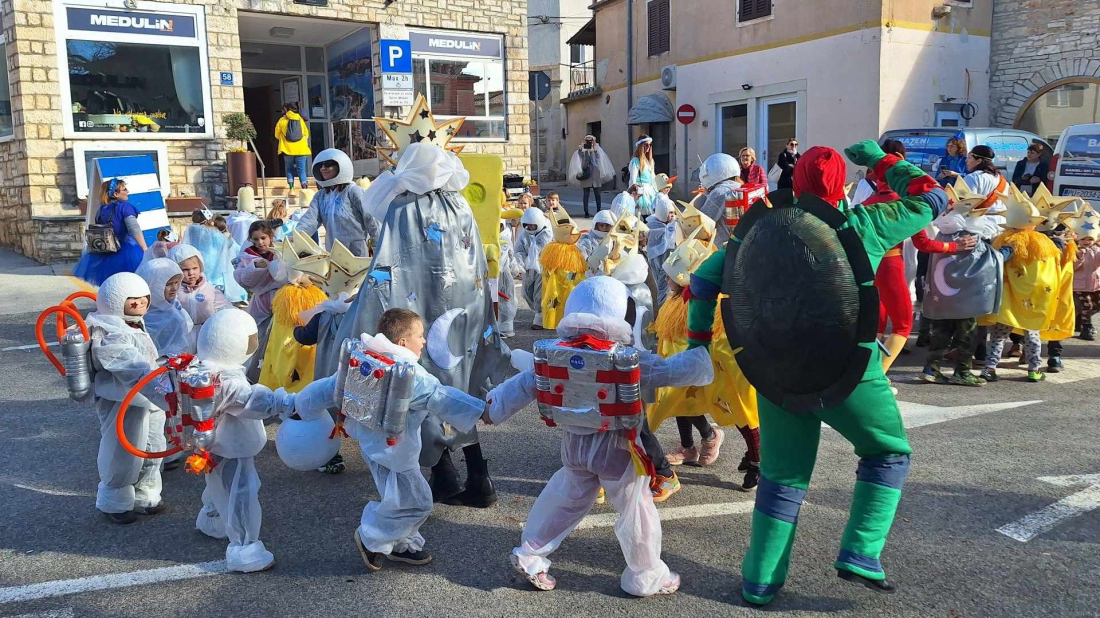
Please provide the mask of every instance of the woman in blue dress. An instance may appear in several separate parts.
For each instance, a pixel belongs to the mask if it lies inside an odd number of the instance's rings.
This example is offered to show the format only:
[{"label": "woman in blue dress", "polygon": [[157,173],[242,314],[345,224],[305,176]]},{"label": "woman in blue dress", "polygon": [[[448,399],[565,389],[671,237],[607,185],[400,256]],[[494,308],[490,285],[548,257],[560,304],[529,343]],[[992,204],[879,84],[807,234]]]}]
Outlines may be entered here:
[{"label": "woman in blue dress", "polygon": [[629,173],[629,180],[628,187],[637,186],[640,195],[636,200],[638,211],[637,216],[643,220],[653,213],[657,192],[656,181],[652,151],[652,138],[643,134],[636,143],[634,154],[628,165]]},{"label": "woman in blue dress", "polygon": [[98,286],[109,277],[120,272],[135,272],[140,264],[147,246],[140,226],[137,219],[138,213],[135,206],[128,201],[128,189],[124,180],[112,179],[102,183],[100,198],[101,205],[90,223],[111,226],[119,245],[118,251],[111,253],[90,253],[86,249],[73,272],[75,276],[91,284]]}]

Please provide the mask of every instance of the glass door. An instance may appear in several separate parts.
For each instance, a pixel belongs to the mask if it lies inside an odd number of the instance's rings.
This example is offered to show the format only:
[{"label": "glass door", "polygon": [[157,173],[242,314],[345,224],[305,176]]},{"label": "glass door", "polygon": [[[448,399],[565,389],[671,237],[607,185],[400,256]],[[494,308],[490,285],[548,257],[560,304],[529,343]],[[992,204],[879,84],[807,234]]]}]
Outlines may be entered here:
[{"label": "glass door", "polygon": [[798,136],[797,115],[797,98],[793,96],[769,97],[760,101],[758,147],[758,160],[765,170],[770,170],[772,166],[776,164],[779,156],[785,148],[788,141]]},{"label": "glass door", "polygon": [[741,149],[749,144],[748,103],[737,103],[720,107],[720,124],[719,129],[721,152],[737,157]]}]

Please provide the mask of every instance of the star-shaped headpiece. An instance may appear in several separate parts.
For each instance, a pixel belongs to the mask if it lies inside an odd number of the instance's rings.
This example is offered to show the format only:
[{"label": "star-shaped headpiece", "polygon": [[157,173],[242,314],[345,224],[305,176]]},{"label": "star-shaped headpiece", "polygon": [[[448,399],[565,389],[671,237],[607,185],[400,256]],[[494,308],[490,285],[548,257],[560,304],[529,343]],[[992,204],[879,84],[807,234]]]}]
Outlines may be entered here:
[{"label": "star-shaped headpiece", "polygon": [[1091,206],[1089,202],[1082,202],[1076,213],[1070,218],[1065,221],[1066,225],[1072,229],[1078,238],[1090,238],[1096,241],[1100,236],[1100,216]]},{"label": "star-shaped headpiece", "polygon": [[283,243],[282,259],[286,261],[288,268],[308,274],[311,280],[323,289],[329,298],[336,298],[342,291],[352,296],[356,293],[366,276],[372,258],[355,256],[338,240],[334,241],[331,252],[325,251],[308,236],[296,230]]},{"label": "star-shaped headpiece", "polygon": [[961,177],[957,177],[952,185],[948,185],[945,190],[952,204],[952,210],[964,216],[979,217],[985,214],[995,201],[989,199],[988,195],[974,192]]},{"label": "star-shaped headpiece", "polygon": [[1033,230],[1046,219],[1029,199],[1027,195],[1023,193],[1013,184],[1009,182],[1007,194],[1002,199],[1006,207],[1006,227],[1017,230]]},{"label": "star-shaped headpiece", "polygon": [[677,201],[683,208],[677,215],[677,227],[680,236],[677,241],[685,239],[693,234],[696,229],[703,228],[698,236],[699,240],[704,241],[713,239],[716,229],[715,221],[696,207],[696,202],[702,197],[699,193],[689,203]]},{"label": "star-shaped headpiece", "polygon": [[1069,205],[1077,202],[1080,198],[1072,197],[1057,197],[1051,194],[1045,184],[1041,183],[1037,186],[1031,200],[1045,220],[1036,227],[1036,231],[1053,231],[1076,213],[1073,211],[1064,211]]},{"label": "star-shaped headpiece", "polygon": [[463,146],[451,146],[449,142],[464,122],[465,118],[455,118],[437,123],[423,94],[417,96],[408,116],[403,120],[375,117],[374,120],[379,128],[387,137],[392,145],[391,147],[379,147],[378,152],[390,165],[395,166],[407,147],[413,143],[431,143],[452,152],[457,153],[462,150]]}]

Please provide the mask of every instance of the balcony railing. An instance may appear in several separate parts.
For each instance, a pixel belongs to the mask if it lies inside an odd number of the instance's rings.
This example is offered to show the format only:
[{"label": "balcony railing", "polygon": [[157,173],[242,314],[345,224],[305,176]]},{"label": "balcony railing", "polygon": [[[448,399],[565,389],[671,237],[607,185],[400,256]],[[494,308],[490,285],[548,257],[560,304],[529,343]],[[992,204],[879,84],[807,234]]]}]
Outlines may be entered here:
[{"label": "balcony railing", "polygon": [[569,97],[585,94],[596,90],[599,86],[596,82],[595,67],[594,60],[580,63],[573,63],[569,65],[570,84]]}]

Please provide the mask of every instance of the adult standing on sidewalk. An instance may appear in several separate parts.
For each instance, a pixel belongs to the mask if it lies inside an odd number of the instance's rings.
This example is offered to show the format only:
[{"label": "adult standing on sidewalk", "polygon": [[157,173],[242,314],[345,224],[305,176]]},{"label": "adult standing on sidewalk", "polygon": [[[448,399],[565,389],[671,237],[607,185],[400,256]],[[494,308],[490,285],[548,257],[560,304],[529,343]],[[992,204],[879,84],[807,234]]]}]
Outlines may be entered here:
[{"label": "adult standing on sidewalk", "polygon": [[601,186],[614,177],[615,169],[606,152],[601,148],[593,135],[586,135],[583,141],[571,158],[567,171],[567,180],[570,185],[583,189],[584,217],[590,217],[589,208],[589,199],[590,193],[594,193],[597,213],[602,209]]},{"label": "adult standing on sidewalk", "polygon": [[293,190],[295,176],[299,177],[301,188],[307,188],[307,179],[306,172],[308,160],[311,155],[308,124],[298,113],[298,104],[293,102],[283,105],[284,115],[277,121],[274,133],[278,143],[278,153],[283,156],[286,170],[288,188]]},{"label": "adult standing on sidewalk", "polygon": [[796,138],[791,138],[788,142],[785,150],[779,155],[777,163],[782,172],[777,184],[777,189],[790,189],[793,185],[793,178],[795,166],[801,156],[798,150],[798,143]]}]

